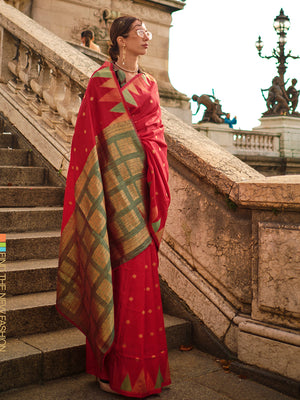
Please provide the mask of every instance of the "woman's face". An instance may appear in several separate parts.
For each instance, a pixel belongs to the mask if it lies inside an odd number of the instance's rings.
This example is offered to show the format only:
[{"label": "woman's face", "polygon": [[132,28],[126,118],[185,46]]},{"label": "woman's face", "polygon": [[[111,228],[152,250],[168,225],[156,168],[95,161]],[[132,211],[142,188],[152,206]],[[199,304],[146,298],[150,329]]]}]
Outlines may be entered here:
[{"label": "woman's face", "polygon": [[[132,25],[127,38],[122,37],[123,41],[122,42],[125,43],[126,49],[126,53],[130,53],[135,56],[143,55],[147,53],[147,50],[149,45],[149,41],[152,37],[151,33],[147,31],[146,25],[138,20],[136,20]],[[119,47],[123,47],[121,42],[121,46]]]}]

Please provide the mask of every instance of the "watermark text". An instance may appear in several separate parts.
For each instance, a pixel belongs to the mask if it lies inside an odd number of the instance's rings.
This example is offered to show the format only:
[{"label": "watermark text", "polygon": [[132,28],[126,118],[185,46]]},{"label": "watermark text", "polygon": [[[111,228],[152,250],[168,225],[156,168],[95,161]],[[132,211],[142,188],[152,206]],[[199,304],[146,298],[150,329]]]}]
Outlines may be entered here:
[{"label": "watermark text", "polygon": [[6,351],[6,327],[7,329],[6,322],[6,262],[6,234],[0,234],[0,352]]}]

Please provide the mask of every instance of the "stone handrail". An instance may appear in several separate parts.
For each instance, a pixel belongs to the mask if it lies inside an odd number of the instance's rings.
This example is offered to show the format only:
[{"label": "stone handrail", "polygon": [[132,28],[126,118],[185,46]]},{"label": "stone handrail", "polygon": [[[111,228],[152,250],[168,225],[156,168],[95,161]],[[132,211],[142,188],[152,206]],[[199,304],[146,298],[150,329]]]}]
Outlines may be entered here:
[{"label": "stone handrail", "polygon": [[[161,247],[160,273],[163,280],[201,322],[196,330],[204,324],[216,340],[236,355],[239,360],[280,374],[294,380],[299,379],[299,348],[295,347],[297,331],[300,327],[299,307],[300,303],[299,249],[300,235],[300,176],[290,176],[266,178],[208,138],[163,109],[162,114],[169,151],[171,195],[172,199],[165,237]],[[92,73],[99,65],[24,15],[0,0],[0,110],[41,154],[65,177],[67,172],[72,134],[81,97]],[[276,144],[264,144],[268,151],[276,151]],[[275,142],[278,136],[270,134]],[[173,311],[165,305],[167,311]]]}]

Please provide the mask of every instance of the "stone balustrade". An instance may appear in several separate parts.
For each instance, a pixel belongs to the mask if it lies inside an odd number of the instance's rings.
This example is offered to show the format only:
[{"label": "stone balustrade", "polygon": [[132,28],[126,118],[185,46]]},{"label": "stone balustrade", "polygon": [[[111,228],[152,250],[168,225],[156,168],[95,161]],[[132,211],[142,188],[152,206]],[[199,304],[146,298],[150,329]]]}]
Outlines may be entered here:
[{"label": "stone balustrade", "polygon": [[59,136],[65,142],[70,143],[72,138],[74,128],[79,108],[85,89],[84,85],[77,81],[69,74],[70,70],[63,62],[59,65],[52,59],[45,54],[37,53],[35,47],[29,43],[17,38],[6,30],[1,31],[6,41],[6,46],[10,45],[15,47],[15,52],[14,57],[10,60],[6,60],[7,65],[3,65],[4,71],[7,67],[7,73],[11,73],[7,83],[8,88],[37,116],[41,117],[42,121],[48,125],[52,130],[49,131],[53,137]]},{"label": "stone balustrade", "polygon": [[205,134],[209,138],[217,143],[225,149],[234,155],[267,156],[280,157],[280,133],[269,132],[263,132],[255,130],[252,131],[240,130],[229,128],[227,124],[199,123],[192,126],[198,131]]},{"label": "stone balustrade", "polygon": [[[205,336],[209,332],[209,343],[206,348],[224,349],[237,360],[282,376],[293,382],[300,379],[300,313],[300,275],[299,270],[300,214],[300,176],[286,176],[266,178],[210,139],[208,130],[201,134],[164,109],[162,113],[169,150],[171,205],[160,257],[160,274],[165,287],[164,304],[167,312],[179,313],[193,320],[196,343],[205,347]],[[92,73],[100,66],[33,21],[0,0],[0,110],[57,171],[66,177],[73,128],[81,97]],[[234,138],[240,131],[230,130],[230,145],[234,149],[240,146],[244,152],[255,147],[268,153],[278,152],[278,135],[269,133],[269,139],[262,143],[256,134]],[[172,307],[171,299],[181,306]]]},{"label": "stone balustrade", "polygon": [[245,154],[243,153],[251,154],[270,155],[279,156],[279,136],[281,135],[271,133],[267,134],[252,132],[239,131],[237,132],[232,132],[231,134],[234,148],[235,148],[234,154]]},{"label": "stone balustrade", "polygon": [[0,74],[2,95],[6,100],[10,98],[14,105],[14,110],[23,110],[23,115],[27,114],[25,120],[27,138],[40,151],[47,149],[49,161],[66,177],[69,160],[69,150],[77,115],[84,92],[90,76],[99,66],[99,61],[105,61],[106,57],[102,55],[98,56],[97,63],[89,59],[83,54],[23,14],[1,0],[0,29],[1,40],[0,45]]}]

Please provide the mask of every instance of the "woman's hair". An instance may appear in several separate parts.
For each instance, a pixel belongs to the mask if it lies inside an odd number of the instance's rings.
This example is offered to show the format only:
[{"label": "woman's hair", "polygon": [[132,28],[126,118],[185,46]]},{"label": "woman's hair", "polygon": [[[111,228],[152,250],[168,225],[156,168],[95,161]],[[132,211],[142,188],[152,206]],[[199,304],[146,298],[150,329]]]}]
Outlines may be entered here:
[{"label": "woman's hair", "polygon": [[81,38],[84,38],[84,43],[86,47],[89,47],[90,43],[90,42],[94,37],[94,35],[93,31],[89,30],[86,30],[81,32]]},{"label": "woman's hair", "polygon": [[119,53],[119,47],[117,41],[117,37],[122,36],[125,38],[128,37],[129,32],[132,24],[137,20],[142,22],[141,20],[135,17],[131,16],[121,16],[123,17],[116,18],[113,22],[110,29],[110,39],[111,41],[109,50],[109,54],[112,61],[117,61]]}]

